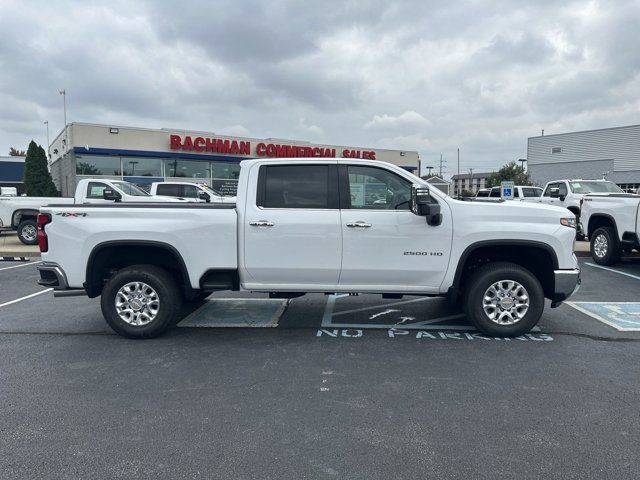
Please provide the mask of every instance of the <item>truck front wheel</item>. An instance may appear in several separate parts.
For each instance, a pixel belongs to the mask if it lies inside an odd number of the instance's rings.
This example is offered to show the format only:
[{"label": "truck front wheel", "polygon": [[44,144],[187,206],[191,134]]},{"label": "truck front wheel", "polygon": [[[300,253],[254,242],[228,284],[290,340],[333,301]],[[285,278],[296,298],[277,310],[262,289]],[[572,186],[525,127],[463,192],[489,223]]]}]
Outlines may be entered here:
[{"label": "truck front wheel", "polygon": [[478,330],[485,334],[492,336],[511,337],[519,336],[531,330],[538,322],[543,312],[544,306],[544,293],[539,281],[533,274],[526,269],[516,264],[505,262],[498,262],[479,267],[467,281],[464,293],[464,310],[468,318]]},{"label": "truck front wheel", "polygon": [[35,220],[28,219],[20,222],[17,229],[17,234],[19,239],[23,244],[30,245],[35,245],[38,243],[37,236],[37,232],[38,228]]},{"label": "truck front wheel", "polygon": [[171,275],[163,269],[153,265],[135,265],[123,269],[118,272],[108,281],[103,290],[101,298],[101,306],[104,317],[111,328],[117,333],[125,337],[138,339],[158,337],[174,324],[182,303],[182,299],[179,288]]},{"label": "truck front wheel", "polygon": [[595,262],[601,265],[614,265],[619,259],[620,254],[618,242],[614,230],[610,227],[601,227],[596,229],[590,237],[590,253]]}]

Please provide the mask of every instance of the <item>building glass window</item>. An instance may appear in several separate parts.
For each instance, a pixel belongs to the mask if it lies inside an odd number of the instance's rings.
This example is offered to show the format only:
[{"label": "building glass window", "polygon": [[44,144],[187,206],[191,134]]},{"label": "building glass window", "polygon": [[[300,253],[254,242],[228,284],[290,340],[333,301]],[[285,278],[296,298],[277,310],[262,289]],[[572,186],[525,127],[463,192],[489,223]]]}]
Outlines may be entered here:
[{"label": "building glass window", "polygon": [[240,172],[240,167],[239,163],[223,162],[211,162],[212,174],[212,178],[217,179],[233,179],[238,180]]},{"label": "building glass window", "polygon": [[211,176],[211,171],[210,162],[206,161],[174,159],[165,159],[164,161],[165,177],[180,178],[209,179]]},{"label": "building glass window", "polygon": [[162,160],[158,158],[132,157],[122,157],[123,176],[135,176],[162,177]]},{"label": "building glass window", "polygon": [[75,157],[76,161],[76,175],[97,175],[122,176],[120,157],[110,156],[104,156],[86,155],[82,156],[78,155]]}]

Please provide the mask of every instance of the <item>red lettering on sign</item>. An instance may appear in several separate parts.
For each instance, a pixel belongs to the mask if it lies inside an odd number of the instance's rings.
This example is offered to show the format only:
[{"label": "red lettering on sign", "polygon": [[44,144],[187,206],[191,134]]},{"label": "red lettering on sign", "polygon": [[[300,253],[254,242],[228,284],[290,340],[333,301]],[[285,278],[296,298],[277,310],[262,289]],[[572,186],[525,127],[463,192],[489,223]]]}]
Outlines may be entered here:
[{"label": "red lettering on sign", "polygon": [[250,142],[246,141],[241,141],[240,144],[239,151],[240,149],[240,154],[245,155],[250,155]]},{"label": "red lettering on sign", "polygon": [[192,140],[190,136],[185,136],[182,148],[184,150],[193,150],[193,144]]},{"label": "red lettering on sign", "polygon": [[176,150],[180,149],[182,145],[180,136],[176,135],[170,135],[170,147],[172,150]]},{"label": "red lettering on sign", "polygon": [[196,151],[202,152],[205,150],[204,145],[205,141],[203,137],[196,137],[193,143],[193,146]]},{"label": "red lettering on sign", "polygon": [[256,147],[256,154],[259,156],[265,156],[266,154],[266,145],[263,143],[258,143]]},{"label": "red lettering on sign", "polygon": [[230,142],[231,141],[227,140],[218,139],[217,142],[217,152],[220,153],[230,153]]},{"label": "red lettering on sign", "polygon": [[232,140],[231,143],[230,153],[233,154],[239,154],[238,142],[236,140]]}]

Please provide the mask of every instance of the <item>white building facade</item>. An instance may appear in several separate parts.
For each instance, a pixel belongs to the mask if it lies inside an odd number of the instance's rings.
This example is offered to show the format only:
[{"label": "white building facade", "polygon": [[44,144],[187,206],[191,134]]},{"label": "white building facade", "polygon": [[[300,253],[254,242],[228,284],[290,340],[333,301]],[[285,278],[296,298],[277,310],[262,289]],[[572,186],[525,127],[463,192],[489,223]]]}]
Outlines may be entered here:
[{"label": "white building facade", "polygon": [[240,161],[251,158],[298,157],[373,159],[392,163],[418,174],[420,166],[418,152],[361,147],[312,144],[308,142],[276,139],[262,139],[217,135],[211,132],[203,132],[168,129],[152,129],[80,123],[71,123],[56,137],[49,149],[51,174],[56,185],[64,196],[73,196],[78,179],[99,177],[126,180],[144,187],[153,182],[166,180],[205,183],[225,195],[235,195],[240,167]]},{"label": "white building facade", "polygon": [[567,178],[598,179],[605,178],[617,184],[625,191],[633,191],[640,186],[640,125],[628,126],[534,137],[528,138],[527,155],[528,171],[533,182],[543,187],[548,181]]}]

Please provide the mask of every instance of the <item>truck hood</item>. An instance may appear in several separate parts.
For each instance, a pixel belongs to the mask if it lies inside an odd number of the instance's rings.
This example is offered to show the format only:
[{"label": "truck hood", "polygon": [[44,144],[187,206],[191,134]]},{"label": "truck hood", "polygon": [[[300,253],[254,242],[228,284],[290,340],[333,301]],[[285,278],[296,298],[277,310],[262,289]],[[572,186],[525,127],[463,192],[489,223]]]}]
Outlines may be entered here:
[{"label": "truck hood", "polygon": [[491,217],[493,222],[497,218],[507,219],[523,217],[557,218],[570,217],[574,214],[565,208],[536,202],[516,202],[512,201],[496,202],[466,202],[452,199],[452,208],[474,214],[483,217]]}]

